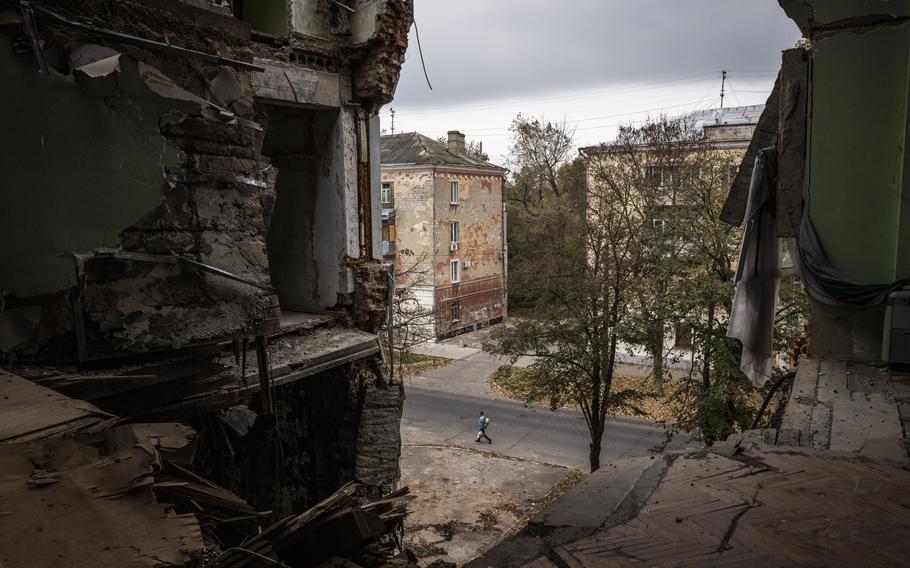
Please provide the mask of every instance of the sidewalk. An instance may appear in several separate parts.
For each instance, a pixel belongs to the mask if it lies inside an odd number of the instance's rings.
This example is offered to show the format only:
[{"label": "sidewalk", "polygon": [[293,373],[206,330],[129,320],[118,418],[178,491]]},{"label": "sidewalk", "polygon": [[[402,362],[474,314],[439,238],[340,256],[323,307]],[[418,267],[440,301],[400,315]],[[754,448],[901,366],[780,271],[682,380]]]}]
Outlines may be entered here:
[{"label": "sidewalk", "polygon": [[910,464],[900,416],[910,400],[910,378],[888,375],[868,366],[803,359],[781,429],[746,432],[706,450],[671,453],[652,460],[619,460],[600,470],[532,520],[518,536],[501,543],[470,564],[474,568],[521,566],[551,567],[640,566],[857,566],[906,566],[906,543],[910,541]]}]

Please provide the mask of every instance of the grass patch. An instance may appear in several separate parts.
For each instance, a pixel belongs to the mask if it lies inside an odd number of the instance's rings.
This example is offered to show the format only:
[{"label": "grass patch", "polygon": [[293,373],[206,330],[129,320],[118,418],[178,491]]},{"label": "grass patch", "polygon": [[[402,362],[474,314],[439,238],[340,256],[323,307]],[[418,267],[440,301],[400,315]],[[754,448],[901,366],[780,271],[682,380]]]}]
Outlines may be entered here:
[{"label": "grass patch", "polygon": [[394,359],[395,371],[396,375],[400,372],[402,376],[411,376],[422,373],[445,366],[452,362],[452,359],[413,353],[409,353],[402,359],[401,354],[395,352]]},{"label": "grass patch", "polygon": [[[645,376],[631,376],[615,374],[611,387],[613,391],[632,390],[641,394],[643,398],[634,405],[643,412],[638,413],[628,408],[619,408],[611,410],[611,414],[622,416],[635,416],[673,424],[684,408],[686,402],[679,394],[680,381],[668,378],[664,383],[664,394],[655,393],[652,378]],[[503,366],[492,373],[486,380],[493,391],[501,396],[524,402],[549,406],[550,400],[524,400],[514,395],[510,385],[520,384],[522,375],[528,371],[520,367]],[[757,410],[763,398],[757,391],[749,396],[745,403]],[[566,407],[578,409],[573,403]]]}]

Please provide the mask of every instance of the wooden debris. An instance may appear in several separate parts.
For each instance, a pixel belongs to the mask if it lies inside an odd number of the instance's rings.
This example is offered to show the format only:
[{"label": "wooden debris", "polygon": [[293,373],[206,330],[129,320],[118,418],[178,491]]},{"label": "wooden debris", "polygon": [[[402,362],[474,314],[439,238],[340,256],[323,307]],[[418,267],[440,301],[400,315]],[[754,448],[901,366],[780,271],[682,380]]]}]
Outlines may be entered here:
[{"label": "wooden debris", "polygon": [[0,549],[4,566],[92,568],[98,566],[129,566],[137,568],[187,565],[204,547],[199,523],[194,515],[176,513],[171,506],[158,502],[149,488],[154,485],[158,456],[131,426],[120,426],[103,432],[71,438],[0,444],[0,509],[6,514],[0,515]]},{"label": "wooden debris", "polygon": [[375,565],[388,558],[395,544],[392,538],[384,538],[391,534],[406,515],[405,503],[412,498],[405,487],[381,499],[364,504],[357,504],[355,483],[348,483],[331,496],[299,515],[284,518],[262,532],[247,539],[238,546],[225,551],[213,563],[213,568],[239,568],[260,566],[259,557],[263,556],[293,568],[316,565],[334,557],[352,558],[357,562],[359,557],[367,560],[366,565]]}]

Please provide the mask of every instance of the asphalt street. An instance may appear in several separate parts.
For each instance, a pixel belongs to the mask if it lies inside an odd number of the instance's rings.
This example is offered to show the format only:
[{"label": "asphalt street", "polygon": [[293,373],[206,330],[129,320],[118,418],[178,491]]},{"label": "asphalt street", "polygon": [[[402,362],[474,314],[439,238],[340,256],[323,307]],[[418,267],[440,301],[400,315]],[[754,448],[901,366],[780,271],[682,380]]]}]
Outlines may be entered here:
[{"label": "asphalt street", "polygon": [[[519,402],[499,398],[470,395],[462,393],[409,386],[406,390],[402,427],[405,443],[434,442],[487,449],[510,456],[586,470],[589,466],[589,439],[587,427],[582,412],[563,409],[554,412],[545,407],[527,406]],[[648,449],[663,442],[665,438],[663,426],[655,422],[639,419],[619,417],[610,420],[604,435],[601,454],[602,465],[613,459],[648,455]],[[488,434],[493,440],[492,444],[474,442],[477,430],[477,418],[482,409],[491,421]]]}]

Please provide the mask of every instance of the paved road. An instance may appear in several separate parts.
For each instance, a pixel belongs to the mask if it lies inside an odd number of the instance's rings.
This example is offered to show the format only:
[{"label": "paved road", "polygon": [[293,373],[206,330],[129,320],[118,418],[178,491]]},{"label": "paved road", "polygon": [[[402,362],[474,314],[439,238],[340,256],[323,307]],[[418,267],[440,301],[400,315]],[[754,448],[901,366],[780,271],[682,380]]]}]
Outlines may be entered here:
[{"label": "paved road", "polygon": [[[406,443],[437,442],[488,449],[511,456],[581,469],[588,469],[588,432],[583,416],[580,412],[564,409],[553,412],[546,408],[524,405],[516,401],[408,386],[401,429]],[[629,418],[615,418],[610,421],[604,435],[601,457],[602,465],[613,459],[648,455],[648,449],[662,442],[665,438],[663,427],[655,422]],[[482,409],[492,421],[488,433],[493,439],[492,445],[474,442],[478,413]]]}]

